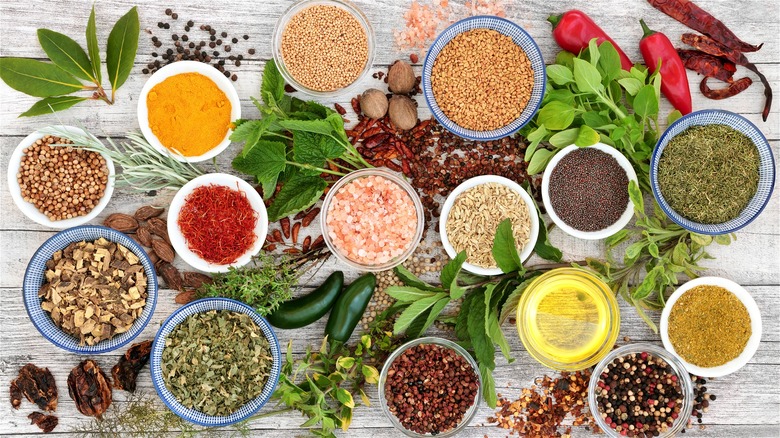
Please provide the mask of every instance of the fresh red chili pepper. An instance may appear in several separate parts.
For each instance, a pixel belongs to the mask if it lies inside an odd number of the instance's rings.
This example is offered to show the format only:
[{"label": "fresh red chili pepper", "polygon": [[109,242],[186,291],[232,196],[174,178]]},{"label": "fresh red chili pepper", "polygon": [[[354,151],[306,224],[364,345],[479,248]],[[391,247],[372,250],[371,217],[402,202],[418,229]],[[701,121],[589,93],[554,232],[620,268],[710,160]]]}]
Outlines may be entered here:
[{"label": "fresh red chili pepper", "polygon": [[737,37],[727,26],[710,14],[689,0],[647,0],[652,6],[692,29],[700,32],[711,37],[715,40],[727,47],[742,52],[753,52],[759,50],[763,45],[763,43],[757,46],[746,43]]},{"label": "fresh red chili pepper", "polygon": [[708,36],[687,33],[682,35],[681,40],[685,43],[690,45],[710,55],[723,57],[736,64],[743,66],[752,71],[759,77],[764,86],[765,100],[765,105],[762,114],[763,121],[767,120],[771,107],[773,97],[771,87],[765,76],[759,71],[755,65],[748,60],[744,54],[736,50],[724,46]]},{"label": "fresh red chili pepper", "polygon": [[712,77],[728,83],[733,83],[733,75],[736,71],[736,65],[732,62],[720,57],[714,56],[698,50],[694,50],[678,49],[677,52],[686,68],[707,77]]},{"label": "fresh red chili pepper", "polygon": [[651,72],[655,72],[660,59],[661,90],[672,105],[684,115],[692,112],[692,104],[690,90],[687,77],[687,73],[680,57],[669,39],[664,34],[650,30],[643,20],[639,20],[644,31],[644,35],[640,42],[639,46],[646,65]]},{"label": "fresh red chili pepper", "polygon": [[588,16],[584,12],[577,10],[571,10],[560,15],[552,15],[547,19],[553,26],[553,36],[560,47],[567,51],[577,54],[582,50],[588,47],[590,40],[596,37],[599,44],[605,41],[609,41],[614,46],[620,57],[622,68],[629,72],[633,64],[626,54],[622,51],[615,41],[611,38]]},{"label": "fresh red chili pepper", "polygon": [[709,77],[705,77],[700,84],[700,90],[705,97],[716,100],[727,98],[738,94],[748,88],[753,82],[750,77],[744,77],[731,83],[726,88],[713,90],[706,84]]}]

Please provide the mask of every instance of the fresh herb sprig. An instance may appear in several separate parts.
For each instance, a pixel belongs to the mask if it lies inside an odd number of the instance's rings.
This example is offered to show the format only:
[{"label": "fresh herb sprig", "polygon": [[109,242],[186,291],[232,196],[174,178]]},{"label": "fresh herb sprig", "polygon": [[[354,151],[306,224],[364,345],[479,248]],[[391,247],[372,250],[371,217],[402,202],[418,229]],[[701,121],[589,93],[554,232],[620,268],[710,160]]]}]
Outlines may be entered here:
[{"label": "fresh herb sprig", "polygon": [[[528,174],[541,173],[555,154],[564,147],[573,144],[582,147],[601,142],[615,147],[625,154],[635,169],[642,188],[649,191],[649,159],[658,137],[659,124],[658,120],[661,78],[660,74],[649,74],[645,67],[633,67],[630,72],[622,70],[618,53],[610,42],[603,42],[599,46],[594,38],[587,49],[578,55],[563,51],[559,53],[554,64],[547,66],[547,90],[540,110],[534,118],[520,133],[530,141],[524,158],[529,162]],[[669,115],[667,122],[671,122],[681,116],[677,110]]]},{"label": "fresh herb sprig", "polygon": [[[42,98],[19,117],[34,116],[64,110],[87,100],[101,100],[110,105],[114,103],[116,91],[125,83],[133,66],[138,44],[140,25],[136,6],[118,20],[110,32],[106,47],[106,68],[111,89],[110,98],[102,83],[101,58],[97,36],[95,10],[93,6],[86,28],[87,48],[86,52],[72,37],[47,29],[38,29],[37,34],[42,48],[53,63],[49,63],[27,58],[0,58],[0,78],[10,87],[28,95]],[[71,94],[86,91],[92,96],[75,96]],[[91,85],[86,85],[81,81],[88,81]]]},{"label": "fresh herb sprig", "polygon": [[204,174],[202,169],[190,163],[180,161],[170,153],[158,151],[139,133],[128,133],[127,138],[131,141],[118,144],[108,137],[105,143],[88,131],[78,132],[57,126],[42,129],[43,133],[70,140],[72,144],[58,146],[75,147],[107,155],[115,164],[121,165],[122,172],[116,176],[118,185],[128,186],[136,190],[145,192],[155,190],[168,189],[178,189],[193,179]]},{"label": "fresh herb sprig", "polygon": [[[706,251],[706,247],[713,243],[727,245],[737,238],[734,234],[714,236],[704,235],[691,232],[671,221],[654,201],[652,215],[646,214],[643,196],[636,182],[630,182],[629,193],[637,219],[634,227],[624,229],[606,239],[607,251],[607,262],[589,258],[586,265],[603,276],[617,294],[636,308],[638,313],[654,331],[658,331],[656,324],[650,319],[645,310],[649,309],[660,310],[664,308],[666,298],[673,287],[678,284],[682,274],[693,280],[705,268],[699,265],[700,260],[712,258]],[[622,264],[617,260],[616,253],[623,255]],[[623,251],[623,242],[631,242]],[[647,274],[641,279],[643,273]]]},{"label": "fresh herb sprig", "polygon": [[[312,101],[306,101],[285,95],[284,80],[272,59],[264,67],[260,101],[252,99],[261,113],[261,120],[238,120],[231,136],[232,141],[244,143],[243,151],[233,160],[233,167],[240,172],[255,176],[263,189],[263,196],[267,200],[273,197],[268,209],[269,220],[275,221],[308,208],[319,199],[330,182],[321,176],[322,174],[340,176],[356,169],[373,167],[362,158],[348,139],[342,117],[337,112]],[[280,191],[274,196],[278,182],[282,184]]]}]

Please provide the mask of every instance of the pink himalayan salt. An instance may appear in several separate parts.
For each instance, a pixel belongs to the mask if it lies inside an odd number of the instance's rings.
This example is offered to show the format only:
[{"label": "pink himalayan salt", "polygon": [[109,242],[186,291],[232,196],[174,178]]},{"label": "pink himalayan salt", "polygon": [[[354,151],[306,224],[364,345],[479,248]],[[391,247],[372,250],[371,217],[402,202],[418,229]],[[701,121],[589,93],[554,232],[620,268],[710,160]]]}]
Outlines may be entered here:
[{"label": "pink himalayan salt", "polygon": [[349,260],[366,265],[377,265],[385,263],[402,254],[412,244],[416,233],[418,221],[414,203],[408,194],[399,185],[384,177],[372,175],[354,180],[341,187],[334,195],[327,212],[326,220],[329,238],[336,249]]}]

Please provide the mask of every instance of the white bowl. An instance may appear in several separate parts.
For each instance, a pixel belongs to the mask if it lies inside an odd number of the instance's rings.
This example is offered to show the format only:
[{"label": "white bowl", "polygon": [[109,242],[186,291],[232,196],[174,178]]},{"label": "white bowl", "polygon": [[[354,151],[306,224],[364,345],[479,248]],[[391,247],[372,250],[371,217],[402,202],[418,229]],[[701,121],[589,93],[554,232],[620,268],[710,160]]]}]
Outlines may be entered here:
[{"label": "white bowl", "polygon": [[[488,183],[497,183],[507,187],[518,193],[525,203],[529,213],[531,225],[529,240],[520,253],[520,259],[524,262],[532,253],[538,236],[539,228],[539,221],[534,202],[528,193],[517,183],[509,179],[495,175],[482,175],[466,180],[455,188],[447,197],[441,211],[439,228],[441,239],[443,246],[450,258],[454,258],[458,253],[451,244],[448,238],[446,228],[446,221],[456,198],[463,192],[476,186]],[[490,276],[503,274],[500,268],[485,268],[467,262],[463,264],[463,269],[478,275],[483,275]]]},{"label": "white bowl", "polygon": [[[574,145],[571,145],[564,148],[551,159],[544,172],[542,182],[542,198],[548,214],[555,224],[566,233],[574,237],[587,240],[596,240],[606,238],[616,233],[627,226],[634,214],[633,205],[629,200],[625,211],[615,223],[608,227],[597,231],[582,231],[574,228],[564,222],[555,212],[550,201],[549,186],[551,175],[553,170],[560,161],[569,153],[580,148]],[[588,147],[597,149],[610,155],[616,159],[618,163],[626,172],[629,181],[638,181],[635,171],[623,154],[613,147],[602,143],[597,143]]]},{"label": "white bowl", "polygon": [[[233,121],[241,118],[241,104],[236,91],[230,80],[210,65],[195,61],[179,61],[165,66],[154,73],[145,83],[138,98],[138,119],[141,131],[147,141],[159,151],[165,155],[169,154],[180,161],[187,162],[199,162],[211,159],[226,149],[231,142],[229,138],[232,131],[228,129],[223,140],[213,148],[200,156],[185,157],[175,153],[164,146],[152,131],[149,125],[147,101],[147,95],[154,86],[175,75],[187,73],[198,73],[207,77],[215,83],[220,90],[224,92],[231,104],[231,111],[230,120]],[[191,135],[197,135],[196,131]]]},{"label": "white bowl", "polygon": [[[57,229],[64,229],[85,224],[99,215],[109,202],[112,196],[115,182],[115,170],[113,162],[108,156],[101,154],[105,160],[109,172],[109,176],[103,196],[98,203],[87,215],[56,221],[52,221],[37,209],[34,204],[25,201],[22,196],[21,189],[17,180],[17,175],[24,149],[45,136],[41,130],[34,132],[23,139],[10,156],[7,175],[8,185],[12,198],[16,205],[28,218],[41,225]],[[73,133],[84,134],[83,130],[70,126],[55,126]]]},{"label": "white bowl", "polygon": [[[755,301],[746,289],[738,284],[728,279],[717,277],[700,277],[686,283],[678,288],[668,299],[661,315],[660,328],[661,338],[665,349],[680,359],[690,374],[702,377],[720,377],[733,373],[745,365],[752,357],[758,349],[762,333],[762,325],[760,311]],[[690,289],[702,285],[710,285],[725,288],[734,294],[745,306],[751,319],[751,335],[744,349],[740,355],[732,360],[720,366],[707,368],[697,366],[689,363],[676,352],[668,336],[668,321],[672,308],[678,299]]]},{"label": "white bowl", "polygon": [[[167,225],[169,237],[176,252],[187,263],[194,268],[206,272],[215,273],[226,272],[232,267],[236,268],[247,264],[261,249],[266,237],[268,229],[268,218],[266,209],[261,197],[253,187],[245,181],[232,175],[220,173],[211,173],[195,178],[182,187],[175,195],[170,205],[167,220]],[[178,222],[179,215],[187,196],[197,188],[206,185],[226,186],[232,189],[237,189],[244,192],[252,207],[257,213],[257,220],[255,230],[257,238],[252,247],[244,254],[237,259],[234,263],[222,265],[207,262],[190,250],[181,232]]]}]

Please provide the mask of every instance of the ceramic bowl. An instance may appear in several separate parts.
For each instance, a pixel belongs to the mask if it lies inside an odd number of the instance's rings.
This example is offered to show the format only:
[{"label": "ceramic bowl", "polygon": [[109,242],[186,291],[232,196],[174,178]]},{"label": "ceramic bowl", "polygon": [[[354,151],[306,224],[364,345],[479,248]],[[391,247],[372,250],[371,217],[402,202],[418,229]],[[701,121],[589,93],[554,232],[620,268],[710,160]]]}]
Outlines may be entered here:
[{"label": "ceramic bowl", "polygon": [[[21,189],[17,180],[17,175],[23,154],[23,150],[45,136],[44,130],[38,130],[23,139],[10,156],[7,175],[8,187],[14,202],[17,206],[28,218],[37,223],[44,226],[57,229],[64,229],[84,224],[90,221],[99,215],[110,201],[113,193],[115,182],[115,170],[113,161],[107,155],[101,154],[105,160],[109,172],[109,176],[103,196],[98,203],[88,214],[74,218],[55,221],[51,220],[37,209],[33,204],[25,201],[22,196]],[[84,134],[83,130],[70,126],[59,126],[55,127],[77,134]]]},{"label": "ceramic bowl", "polygon": [[[176,310],[163,322],[155,337],[150,357],[150,369],[153,384],[159,396],[167,407],[178,416],[195,424],[208,427],[218,427],[230,425],[247,419],[260,410],[271,397],[278,383],[281,371],[282,357],[278,341],[274,331],[270,324],[251,307],[238,301],[224,298],[208,298],[195,301]],[[162,354],[165,347],[165,340],[170,333],[189,316],[212,310],[225,310],[249,315],[261,330],[269,342],[270,350],[273,360],[270,375],[264,386],[262,393],[256,398],[248,402],[231,415],[225,416],[217,416],[207,415],[194,409],[185,407],[166,387],[162,373]]]},{"label": "ceramic bowl", "polygon": [[448,431],[437,434],[436,437],[448,437],[453,436],[461,432],[470,424],[477,412],[482,398],[483,384],[477,363],[468,352],[459,345],[446,339],[435,337],[422,337],[409,342],[397,348],[387,359],[381,371],[378,385],[379,391],[379,398],[382,409],[385,415],[397,430],[410,437],[415,437],[419,438],[435,436],[431,434],[420,434],[405,428],[398,419],[389,409],[387,405],[387,395],[385,392],[385,385],[387,381],[388,373],[393,362],[407,350],[418,345],[425,344],[432,344],[453,350],[468,362],[476,374],[478,381],[478,389],[473,403],[470,408],[466,411],[460,423],[454,428]]},{"label": "ceramic bowl", "polygon": [[[211,173],[195,178],[181,188],[174,197],[169,207],[167,221],[168,232],[171,243],[176,252],[187,264],[201,271],[213,273],[226,272],[232,267],[237,268],[249,263],[254,255],[258,254],[265,240],[268,230],[268,215],[261,196],[257,192],[249,183],[233,175],[218,173]],[[224,186],[244,192],[251,205],[257,214],[257,222],[254,230],[257,237],[252,247],[233,263],[222,265],[211,263],[201,258],[189,248],[178,224],[179,215],[185,203],[186,197],[198,187],[212,185]]]},{"label": "ceramic bowl", "polygon": [[147,97],[152,88],[170,77],[187,73],[197,73],[205,76],[215,83],[220,90],[225,93],[231,105],[230,121],[241,119],[241,103],[234,87],[230,80],[210,65],[195,61],[179,61],[165,66],[156,71],[145,83],[138,98],[138,120],[142,134],[150,144],[162,154],[172,156],[182,162],[199,162],[211,159],[226,149],[230,144],[231,129],[227,130],[222,141],[204,154],[197,156],[184,156],[174,153],[163,145],[151,129],[148,116]]},{"label": "ceramic bowl", "polygon": [[[775,181],[775,163],[771,148],[763,133],[751,122],[743,116],[725,110],[702,110],[685,115],[670,125],[659,139],[652,154],[650,164],[650,182],[653,194],[660,207],[671,220],[686,229],[700,234],[717,235],[731,233],[740,229],[752,222],[763,211],[770,199]],[[743,211],[735,218],[721,224],[705,224],[692,221],[685,218],[672,209],[664,197],[657,180],[660,157],[671,139],[692,126],[710,125],[708,124],[719,124],[726,125],[740,132],[749,138],[757,148],[759,156],[759,179],[756,193]]]},{"label": "ceramic bowl", "polygon": [[[488,183],[497,183],[505,186],[519,194],[528,210],[531,224],[529,240],[523,248],[519,255],[521,261],[525,261],[532,253],[539,233],[539,221],[534,202],[530,196],[520,185],[513,181],[497,175],[482,175],[466,180],[455,188],[447,197],[441,209],[439,232],[443,246],[450,258],[455,258],[458,253],[449,241],[446,226],[448,217],[456,199],[461,193],[476,186]],[[500,275],[502,272],[500,268],[486,268],[465,262],[462,268],[477,275]]]},{"label": "ceramic bowl", "polygon": [[[665,348],[679,359],[690,373],[702,377],[721,377],[735,372],[741,368],[753,357],[759,346],[762,333],[762,322],[759,308],[749,292],[738,284],[728,279],[717,277],[699,277],[680,286],[667,300],[661,316],[660,325],[660,332],[662,341]],[[730,291],[740,300],[747,310],[751,320],[751,335],[743,351],[739,356],[720,366],[705,368],[688,363],[685,359],[676,352],[669,338],[669,316],[674,305],[679,298],[694,287],[703,285],[719,286]]]},{"label": "ceramic bowl", "polygon": [[[546,76],[545,63],[540,49],[532,37],[521,27],[513,22],[506,19],[494,16],[474,16],[459,21],[451,25],[440,34],[428,50],[423,66],[421,85],[426,100],[435,119],[448,130],[463,138],[484,141],[498,139],[513,134],[529,122],[538,110],[545,92],[546,82]],[[461,127],[448,118],[437,104],[433,91],[431,77],[433,67],[440,52],[450,41],[460,34],[475,29],[490,29],[510,37],[527,55],[534,73],[533,78],[534,83],[528,103],[518,118],[505,126],[494,130],[486,131],[477,131]]]},{"label": "ceramic bowl", "polygon": [[[41,245],[32,257],[25,272],[22,291],[25,307],[31,321],[38,331],[49,341],[58,347],[77,354],[92,355],[113,351],[129,343],[142,332],[150,320],[155,309],[158,293],[158,284],[155,269],[146,252],[130,237],[118,231],[103,226],[83,225],[64,230],[54,235]],[[79,346],[79,340],[56,326],[48,313],[41,308],[41,300],[38,296],[38,291],[45,282],[46,262],[50,260],[55,252],[62,250],[72,243],[76,242],[97,240],[102,237],[124,246],[139,258],[147,279],[147,293],[146,304],[141,315],[134,322],[130,330],[92,345]]]},{"label": "ceramic bowl", "polygon": [[[278,69],[285,81],[298,91],[320,99],[332,98],[349,94],[367,77],[373,65],[376,49],[376,40],[373,28],[365,14],[351,2],[344,0],[301,0],[291,5],[277,21],[273,32],[272,47],[272,55]],[[282,51],[282,36],[287,25],[294,16],[306,8],[317,5],[334,6],[345,10],[359,22],[366,34],[368,47],[368,55],[366,64],[357,78],[350,84],[342,88],[331,91],[317,91],[302,84],[295,79],[286,67]]]},{"label": "ceramic bowl", "polygon": [[[596,240],[606,238],[616,233],[626,227],[631,220],[634,214],[633,204],[629,201],[624,212],[616,222],[606,228],[595,231],[581,231],[569,225],[560,218],[556,213],[551,203],[549,189],[551,175],[555,167],[565,156],[580,148],[574,145],[571,145],[564,148],[553,157],[548,164],[543,175],[542,184],[542,198],[548,214],[555,224],[557,226],[566,233],[574,237],[587,240]],[[598,143],[589,147],[597,149],[611,155],[625,171],[629,181],[634,181],[638,183],[637,175],[631,164],[623,154],[613,147],[602,143]]]}]

